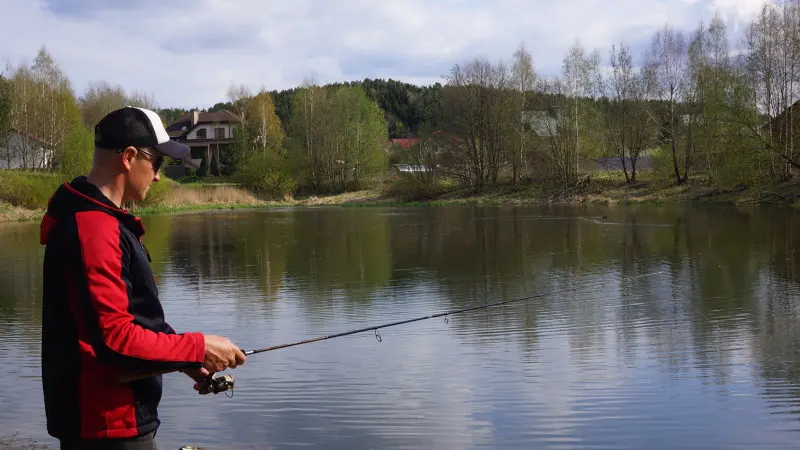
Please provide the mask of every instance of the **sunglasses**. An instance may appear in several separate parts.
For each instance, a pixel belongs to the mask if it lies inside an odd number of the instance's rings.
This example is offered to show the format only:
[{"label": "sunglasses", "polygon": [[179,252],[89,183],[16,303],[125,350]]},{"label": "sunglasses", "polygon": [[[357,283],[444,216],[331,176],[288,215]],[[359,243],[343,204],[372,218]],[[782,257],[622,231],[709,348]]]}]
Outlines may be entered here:
[{"label": "sunglasses", "polygon": [[162,155],[154,155],[154,154],[141,149],[136,149],[139,151],[150,156],[152,158],[148,158],[152,163],[154,172],[158,172],[163,164],[165,159]]},{"label": "sunglasses", "polygon": [[[157,174],[163,164],[165,159],[163,155],[156,155],[154,154],[139,148],[137,148],[138,152],[151,156],[148,158],[144,158],[151,161],[153,168],[154,172]],[[116,151],[116,153],[122,153],[125,149],[121,149]]]}]

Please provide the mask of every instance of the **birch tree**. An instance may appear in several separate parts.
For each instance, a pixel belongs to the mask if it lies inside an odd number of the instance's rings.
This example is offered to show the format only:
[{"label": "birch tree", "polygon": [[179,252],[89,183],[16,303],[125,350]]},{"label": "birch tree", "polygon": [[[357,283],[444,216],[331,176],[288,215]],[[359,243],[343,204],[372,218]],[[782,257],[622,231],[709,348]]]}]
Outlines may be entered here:
[{"label": "birch tree", "polygon": [[9,134],[11,123],[11,100],[10,83],[4,77],[0,76],[0,162],[6,163],[6,167],[10,167],[14,156],[12,148],[8,144],[6,139]]},{"label": "birch tree", "polygon": [[580,172],[581,153],[587,153],[588,149],[584,149],[581,139],[581,122],[589,107],[584,100],[593,97],[596,92],[599,61],[599,52],[595,51],[588,55],[577,41],[569,50],[562,63],[562,76],[565,93],[570,100],[571,106],[570,116],[574,123],[570,139],[575,139],[570,144],[574,169],[574,178]]},{"label": "birch tree", "polygon": [[662,129],[670,147],[674,175],[677,184],[683,184],[688,178],[688,173],[682,172],[679,166],[679,129],[681,121],[681,112],[679,108],[686,78],[688,63],[686,40],[683,34],[667,25],[655,34],[646,55],[645,71],[649,95],[661,102],[656,103],[658,109],[650,109],[649,113],[662,124]]},{"label": "birch tree", "polygon": [[525,118],[529,117],[528,113],[529,103],[528,98],[534,89],[536,82],[536,74],[533,67],[533,58],[530,52],[526,49],[524,43],[520,45],[514,54],[511,77],[515,92],[514,111],[516,117],[514,129],[517,141],[517,151],[510,151],[510,159],[512,166],[512,179],[515,184],[524,170],[524,177],[529,177],[528,162],[526,155],[529,149],[531,136],[530,122]]},{"label": "birch tree", "polygon": [[758,110],[764,112],[769,119],[764,131],[758,121],[750,121],[749,126],[751,136],[758,137],[764,150],[771,155],[771,174],[776,180],[784,181],[792,177],[792,169],[800,168],[799,154],[795,147],[797,131],[794,121],[797,112],[793,106],[798,99],[798,82],[800,78],[800,33],[799,29],[800,9],[798,2],[793,0],[778,4],[768,4],[763,6],[758,16],[750,25],[745,33],[744,50],[749,79],[756,96],[755,103]]},{"label": "birch tree", "polygon": [[64,152],[71,148],[67,143],[71,133],[81,131],[74,122],[75,117],[80,118],[74,94],[67,78],[44,47],[41,47],[31,65],[23,64],[10,70],[9,82],[11,106],[10,125],[24,136],[15,150],[22,167],[32,169],[53,169],[64,156]]}]

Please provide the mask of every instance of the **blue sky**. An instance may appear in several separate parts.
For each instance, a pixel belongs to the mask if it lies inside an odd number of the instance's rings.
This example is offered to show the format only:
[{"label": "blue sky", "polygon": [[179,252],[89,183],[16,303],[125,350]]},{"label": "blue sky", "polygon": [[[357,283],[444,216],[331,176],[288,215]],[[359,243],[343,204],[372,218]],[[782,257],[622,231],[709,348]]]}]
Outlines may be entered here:
[{"label": "blue sky", "polygon": [[765,0],[523,0],[471,0],[294,0],[285,2],[268,0],[139,0],[135,2],[116,0],[0,0],[0,63],[4,66],[32,59],[43,44],[67,74],[79,96],[91,80],[103,80],[153,94],[161,107],[205,107],[224,100],[230,83],[245,84],[253,90],[291,88],[312,75],[319,83],[370,78],[394,78],[418,84],[441,82],[453,65],[477,56],[508,60],[522,41],[533,54],[536,71],[548,75],[558,72],[565,52],[576,40],[588,49],[598,48],[605,63],[611,43],[622,40],[633,47],[637,63],[654,32],[666,24],[689,32],[718,11],[726,21],[734,41]]}]

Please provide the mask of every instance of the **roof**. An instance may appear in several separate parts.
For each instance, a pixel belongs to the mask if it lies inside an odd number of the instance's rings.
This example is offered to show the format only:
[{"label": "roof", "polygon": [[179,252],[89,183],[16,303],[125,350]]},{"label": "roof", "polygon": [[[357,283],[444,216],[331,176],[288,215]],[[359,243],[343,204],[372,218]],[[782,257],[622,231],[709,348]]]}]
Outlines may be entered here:
[{"label": "roof", "polygon": [[558,123],[556,118],[551,116],[544,111],[527,111],[523,112],[524,121],[526,120],[535,134],[541,137],[553,137],[557,135],[557,127]]},{"label": "roof", "polygon": [[7,131],[16,133],[20,135],[25,136],[29,139],[36,141],[40,144],[45,147],[50,147],[52,146],[43,139],[29,133],[26,133],[20,130],[13,127],[9,127]]},{"label": "roof", "polygon": [[[422,138],[395,138],[391,139],[391,143],[401,148],[410,148],[419,143],[424,139]],[[462,142],[462,139],[450,133],[440,130],[436,130],[427,137],[430,138],[443,138],[456,143]]]},{"label": "roof", "polygon": [[[197,124],[208,123],[222,123],[237,122],[242,119],[236,114],[228,110],[213,112],[198,112],[198,119]],[[179,137],[191,130],[191,123],[193,116],[193,112],[189,112],[168,125],[166,131],[170,137]]]},{"label": "roof", "polygon": [[408,148],[412,147],[422,140],[418,138],[395,138],[391,140],[393,145],[397,145],[403,148]]}]

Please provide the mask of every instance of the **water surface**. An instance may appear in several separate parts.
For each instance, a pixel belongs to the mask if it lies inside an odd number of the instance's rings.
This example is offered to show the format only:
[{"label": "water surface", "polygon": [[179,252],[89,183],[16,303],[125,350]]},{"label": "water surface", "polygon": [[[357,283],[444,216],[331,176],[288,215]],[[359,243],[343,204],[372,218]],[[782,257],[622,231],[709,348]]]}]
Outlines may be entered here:
[{"label": "water surface", "polygon": [[[160,449],[188,444],[216,448],[379,448],[383,449],[568,448],[789,448],[797,445],[800,405],[797,236],[800,231],[800,216],[792,211],[769,209],[642,207],[513,208],[456,206],[437,208],[315,208],[192,214],[145,218],[146,236],[168,321],[177,330],[225,335],[244,348],[265,347],[454,309],[544,294],[528,301],[379,330],[380,342],[373,331],[255,355],[236,371],[233,397],[196,395],[184,374],[167,374],[158,436]],[[52,445],[46,433],[39,370],[42,248],[38,244],[38,224],[2,226],[0,234],[0,361],[13,388],[0,389],[0,436],[15,433]]]}]

